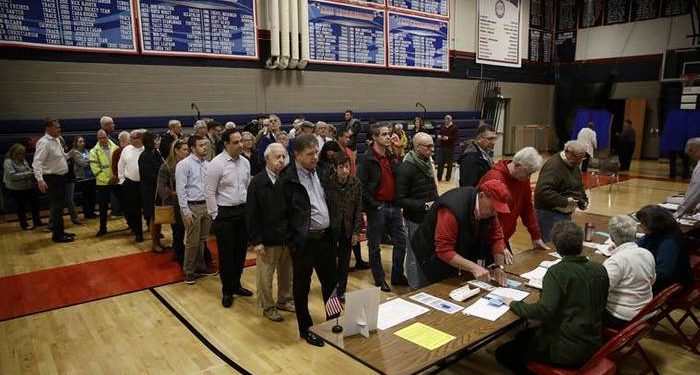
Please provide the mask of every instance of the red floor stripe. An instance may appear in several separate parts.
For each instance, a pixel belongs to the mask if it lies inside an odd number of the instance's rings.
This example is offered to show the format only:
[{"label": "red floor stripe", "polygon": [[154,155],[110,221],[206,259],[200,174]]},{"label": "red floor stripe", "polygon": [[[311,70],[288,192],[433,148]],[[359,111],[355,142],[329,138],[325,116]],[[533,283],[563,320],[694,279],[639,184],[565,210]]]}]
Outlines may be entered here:
[{"label": "red floor stripe", "polygon": [[[144,252],[79,264],[32,272],[0,278],[0,321],[40,312],[87,302],[164,285],[182,280],[183,276],[179,265],[173,261],[171,252],[164,253]],[[216,259],[217,249],[215,240],[208,240],[208,246]],[[255,265],[255,259],[246,259],[245,267]]]}]

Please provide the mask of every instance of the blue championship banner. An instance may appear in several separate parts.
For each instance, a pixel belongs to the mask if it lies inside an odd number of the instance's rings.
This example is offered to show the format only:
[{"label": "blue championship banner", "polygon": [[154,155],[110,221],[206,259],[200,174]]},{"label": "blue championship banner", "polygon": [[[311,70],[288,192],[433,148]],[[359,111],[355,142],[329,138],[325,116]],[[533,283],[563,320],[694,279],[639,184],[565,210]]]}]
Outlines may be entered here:
[{"label": "blue championship banner", "polygon": [[137,53],[136,44],[136,33],[133,17],[133,12],[130,0],[0,0],[0,45],[54,49],[102,52]]},{"label": "blue championship banner", "polygon": [[378,66],[384,67],[386,63],[384,11],[372,8],[324,2],[325,1],[309,0],[309,32],[310,60],[319,63],[335,63],[345,65]]},{"label": "blue championship banner", "polygon": [[389,45],[389,67],[415,69],[449,72],[449,54],[448,21],[389,12]]},{"label": "blue championship banner", "polygon": [[417,12],[425,13],[432,16],[438,16],[449,17],[449,0],[388,0],[388,4],[390,7]]},{"label": "blue championship banner", "polygon": [[141,45],[143,54],[156,55],[173,55],[244,59],[258,59],[255,0],[138,0],[138,6],[140,17]]}]

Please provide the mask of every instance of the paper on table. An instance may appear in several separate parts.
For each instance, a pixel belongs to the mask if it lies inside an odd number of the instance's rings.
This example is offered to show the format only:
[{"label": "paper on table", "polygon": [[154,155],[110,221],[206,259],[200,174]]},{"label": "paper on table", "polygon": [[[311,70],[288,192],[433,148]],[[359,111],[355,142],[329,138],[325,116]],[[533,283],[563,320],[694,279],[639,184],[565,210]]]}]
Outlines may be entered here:
[{"label": "paper on table", "polygon": [[544,277],[547,271],[547,269],[542,267],[538,267],[533,270],[526,273],[519,275],[522,277],[528,279],[538,279],[542,280]]},{"label": "paper on table", "polygon": [[[563,258],[561,256],[561,255],[556,252],[552,252],[548,253],[549,255],[559,259]],[[586,244],[584,241],[584,245]]]},{"label": "paper on table", "polygon": [[471,305],[463,310],[463,314],[477,317],[488,320],[493,321],[497,320],[510,309],[507,305],[498,306],[490,305],[488,299],[480,298],[475,302]]},{"label": "paper on table", "polygon": [[539,266],[539,267],[547,269],[561,261],[561,259],[555,259],[557,260],[547,261],[542,261]]},{"label": "paper on table", "polygon": [[670,210],[675,211],[678,209],[679,205],[680,204],[668,203],[658,203],[658,206]]},{"label": "paper on table", "polygon": [[583,246],[593,249],[597,249],[596,248],[598,244],[599,243],[584,241],[583,244]]},{"label": "paper on table", "polygon": [[511,288],[499,287],[487,295],[487,297],[491,297],[494,295],[502,297],[507,297],[517,301],[521,301],[526,298],[530,294],[527,292]]},{"label": "paper on table", "polygon": [[429,350],[433,350],[455,339],[456,337],[421,323],[415,323],[395,332],[394,334],[402,338]]},{"label": "paper on table", "polygon": [[430,309],[405,300],[401,298],[396,298],[379,305],[378,314],[377,328],[381,330],[385,330],[429,311]]},{"label": "paper on table", "polygon": [[453,314],[463,309],[463,307],[455,304],[449,301],[435,297],[429,294],[422,292],[408,297],[413,300],[426,305],[435,309],[449,314]]}]

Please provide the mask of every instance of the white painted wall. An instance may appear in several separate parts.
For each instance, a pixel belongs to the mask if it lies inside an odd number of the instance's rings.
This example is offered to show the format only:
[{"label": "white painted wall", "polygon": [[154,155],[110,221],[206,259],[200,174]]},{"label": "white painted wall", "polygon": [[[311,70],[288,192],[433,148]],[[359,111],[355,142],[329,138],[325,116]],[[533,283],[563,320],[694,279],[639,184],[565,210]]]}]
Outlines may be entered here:
[{"label": "white painted wall", "polygon": [[638,22],[582,29],[578,30],[576,54],[576,60],[582,60],[660,54],[670,48],[680,48],[692,46],[690,40],[684,36],[692,33],[691,23],[689,14],[684,16],[663,18]]}]

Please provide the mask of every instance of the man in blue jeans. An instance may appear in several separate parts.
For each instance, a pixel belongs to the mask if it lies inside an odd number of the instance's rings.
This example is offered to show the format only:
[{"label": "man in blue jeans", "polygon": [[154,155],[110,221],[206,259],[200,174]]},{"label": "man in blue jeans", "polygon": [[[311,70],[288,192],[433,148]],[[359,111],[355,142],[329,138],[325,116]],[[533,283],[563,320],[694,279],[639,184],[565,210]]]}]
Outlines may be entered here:
[{"label": "man in blue jeans", "polygon": [[589,201],[582,182],[580,166],[586,155],[585,145],[579,141],[568,141],[561,152],[550,157],[544,164],[539,174],[535,190],[535,205],[538,221],[542,234],[542,239],[546,242],[550,241],[550,232],[555,223],[561,221],[571,221],[571,215],[577,207],[582,210],[586,209]]},{"label": "man in blue jeans", "polygon": [[398,164],[398,160],[390,150],[390,126],[386,123],[379,123],[371,125],[369,132],[372,142],[366,153],[363,161],[358,166],[357,175],[363,186],[363,204],[367,217],[367,231],[370,266],[375,283],[382,291],[387,292],[391,290],[385,279],[385,275],[381,260],[380,243],[385,232],[390,235],[393,246],[391,281],[392,285],[408,285],[403,266],[406,249],[406,233],[400,208],[395,203],[395,184],[394,169]]}]

